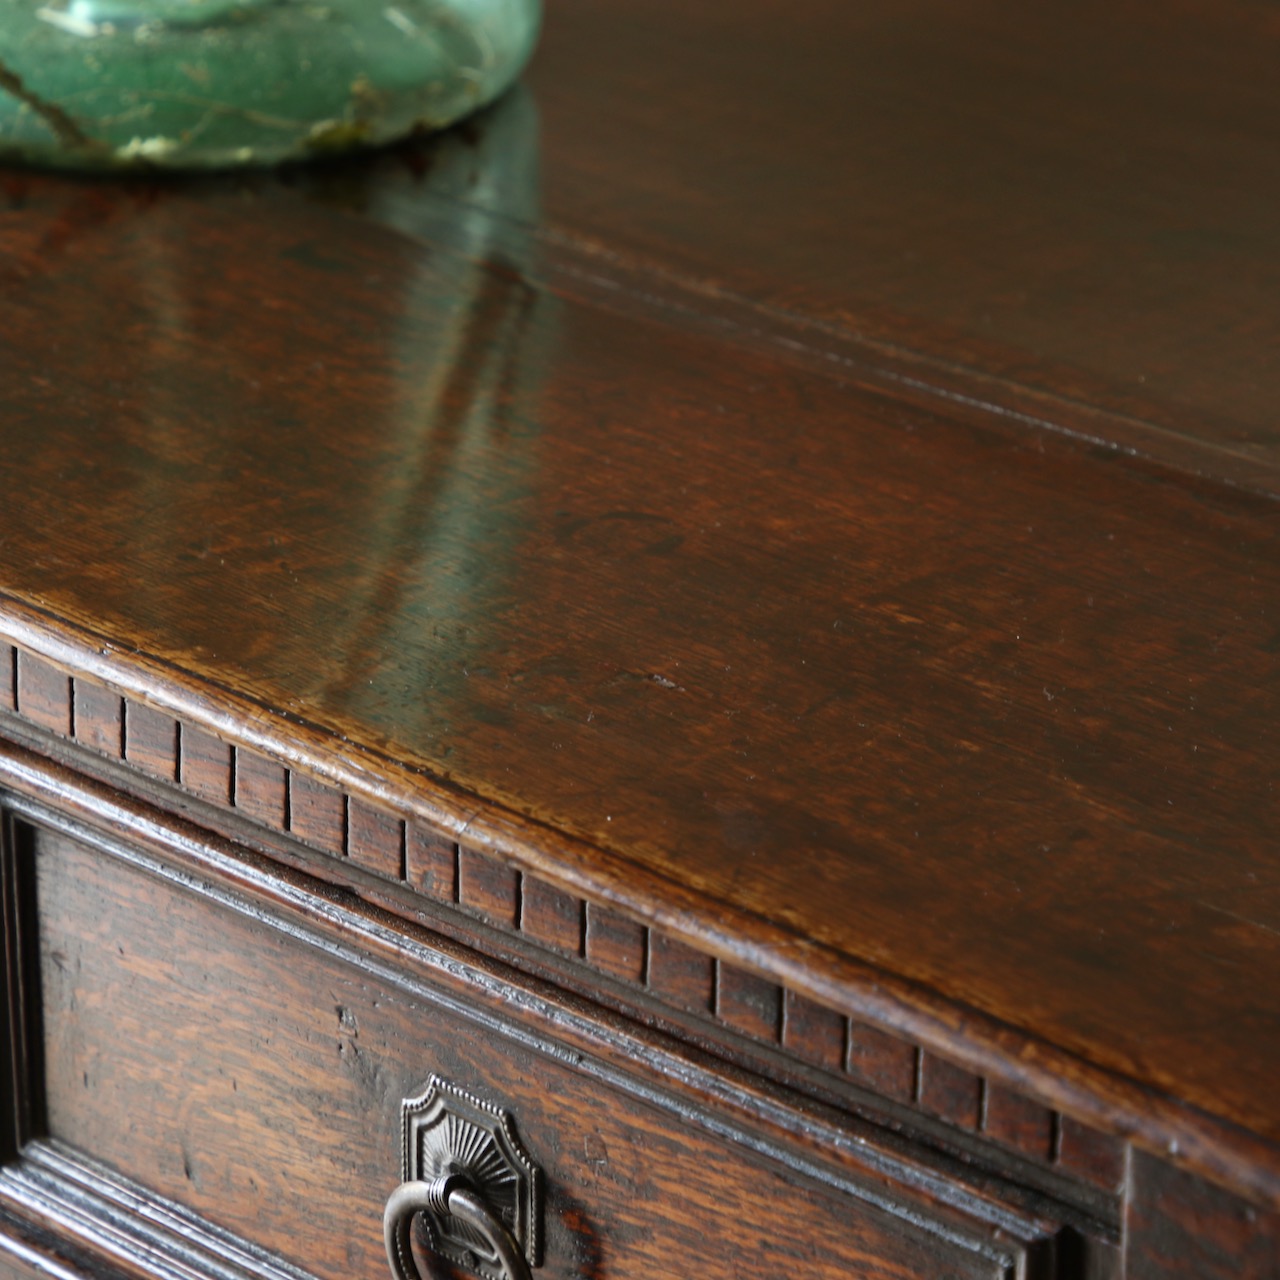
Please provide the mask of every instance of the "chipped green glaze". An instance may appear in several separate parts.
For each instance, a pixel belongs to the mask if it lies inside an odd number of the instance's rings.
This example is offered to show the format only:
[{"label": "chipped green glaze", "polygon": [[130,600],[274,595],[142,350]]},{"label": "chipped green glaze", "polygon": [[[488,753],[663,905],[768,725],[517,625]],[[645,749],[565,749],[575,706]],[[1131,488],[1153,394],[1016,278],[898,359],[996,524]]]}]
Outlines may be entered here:
[{"label": "chipped green glaze", "polygon": [[539,23],[539,0],[47,0],[0,0],[0,158],[78,168],[106,169],[128,167],[204,168],[269,164],[387,142],[416,130],[441,128],[492,100],[512,82],[531,53]]}]

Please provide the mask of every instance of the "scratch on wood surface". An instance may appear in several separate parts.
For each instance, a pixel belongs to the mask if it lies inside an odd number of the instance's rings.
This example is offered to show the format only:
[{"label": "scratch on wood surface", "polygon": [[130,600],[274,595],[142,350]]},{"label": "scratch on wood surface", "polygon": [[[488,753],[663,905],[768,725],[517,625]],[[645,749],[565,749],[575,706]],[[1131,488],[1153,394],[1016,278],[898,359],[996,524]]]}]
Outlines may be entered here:
[{"label": "scratch on wood surface", "polygon": [[1228,917],[1240,923],[1259,929],[1280,938],[1280,929],[1278,929],[1214,904],[1201,901],[1200,905],[1211,911]]}]

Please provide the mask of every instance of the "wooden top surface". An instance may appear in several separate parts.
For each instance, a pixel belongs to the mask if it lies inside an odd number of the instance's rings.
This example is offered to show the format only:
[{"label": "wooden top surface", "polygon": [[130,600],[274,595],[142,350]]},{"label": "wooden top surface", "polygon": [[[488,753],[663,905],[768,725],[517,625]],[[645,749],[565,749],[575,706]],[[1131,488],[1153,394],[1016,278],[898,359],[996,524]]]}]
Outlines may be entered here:
[{"label": "wooden top surface", "polygon": [[[1162,464],[1226,475],[1243,456],[1222,429],[1248,428],[1260,476],[1274,458],[1264,411],[1279,379],[1261,275],[1221,281],[1220,342],[1205,349],[1206,255],[1174,238],[1145,246],[1181,283],[1148,292],[1117,269],[1153,206],[1138,202],[1158,157],[1111,164],[1114,205],[1063,208],[1051,197],[1113,98],[1084,95],[1039,156],[1065,76],[941,76],[938,63],[1000,30],[1023,53],[1032,34],[1010,5],[979,8],[967,46],[927,4],[853,21],[814,1],[848,57],[780,8],[757,3],[679,41],[676,5],[568,0],[553,9],[532,89],[440,143],[310,174],[126,187],[8,174],[0,190],[1,621],[129,670],[152,695],[254,720],[261,734],[319,768],[360,767],[393,792],[426,795],[544,869],[832,999],[846,992],[951,1052],[1046,1089],[1069,1086],[1151,1144],[1173,1139],[1214,1175],[1280,1195],[1280,909],[1275,848],[1280,570],[1275,502]],[[1027,426],[954,390],[997,349],[1044,404],[1105,384],[1187,427],[1159,466]],[[941,168],[938,193],[900,157],[911,128],[955,101],[936,138],[1001,152],[980,130],[1014,86],[1047,85],[1039,119],[1008,109],[1010,171],[982,171],[963,209],[961,161]],[[1108,65],[1167,143],[1159,173],[1191,223],[1209,161],[1195,137],[1177,152],[1141,88],[1173,72],[1100,52],[1063,18],[1062,53]],[[1182,7],[1156,36],[1188,57],[1254,58],[1264,15],[1227,6],[1210,42],[1208,8]],[[861,319],[915,307],[921,364],[860,345]],[[1256,91],[1222,68],[1219,142],[1249,148],[1232,110]],[[670,77],[702,47],[702,81],[643,108],[626,94]],[[1218,189],[1241,221],[1275,184],[1275,157],[1256,182]],[[1136,352],[1167,350],[1164,381],[1135,390]],[[1250,225],[1260,272],[1276,271],[1275,221]],[[836,135],[883,162],[875,182],[854,175]],[[874,92],[896,105],[874,129],[851,104]],[[884,265],[927,241],[936,270]],[[909,93],[904,70],[921,40],[934,52]],[[996,344],[980,333],[983,307],[1003,299]],[[839,130],[815,112],[838,83]],[[1005,207],[1016,196],[1043,202],[1043,220]],[[868,52],[869,33],[892,43],[898,62]]]},{"label": "wooden top surface", "polygon": [[814,322],[807,340],[820,345],[825,327],[857,339],[867,357],[946,391],[1276,493],[1280,483],[1280,350],[1276,321],[1280,281],[1280,24],[1272,7],[1247,0],[1090,0],[1072,7],[987,0],[955,5],[936,0],[817,0],[688,5],[678,0],[560,0],[531,76],[543,117],[546,220],[604,254],[623,254]]}]

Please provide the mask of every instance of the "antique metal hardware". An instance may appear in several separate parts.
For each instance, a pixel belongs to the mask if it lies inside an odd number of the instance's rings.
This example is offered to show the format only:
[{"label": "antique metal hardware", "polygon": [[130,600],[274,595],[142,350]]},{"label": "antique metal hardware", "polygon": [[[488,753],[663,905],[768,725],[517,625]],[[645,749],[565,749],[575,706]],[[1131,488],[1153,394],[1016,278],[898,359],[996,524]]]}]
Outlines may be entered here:
[{"label": "antique metal hardware", "polygon": [[420,1280],[410,1244],[411,1223],[420,1214],[430,1249],[489,1280],[530,1280],[530,1268],[540,1264],[542,1198],[541,1173],[519,1141],[511,1115],[434,1076],[419,1096],[405,1100],[402,1109],[402,1182],[388,1200],[384,1217],[384,1235],[389,1263],[394,1280]]}]

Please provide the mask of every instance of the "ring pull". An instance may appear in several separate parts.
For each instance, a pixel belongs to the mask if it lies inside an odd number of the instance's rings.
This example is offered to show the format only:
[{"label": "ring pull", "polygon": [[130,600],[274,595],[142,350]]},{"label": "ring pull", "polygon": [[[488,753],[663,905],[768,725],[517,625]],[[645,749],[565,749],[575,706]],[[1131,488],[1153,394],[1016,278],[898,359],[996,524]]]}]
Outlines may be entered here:
[{"label": "ring pull", "polygon": [[425,1212],[437,1218],[452,1218],[477,1231],[491,1250],[490,1264],[496,1263],[507,1280],[532,1280],[530,1268],[518,1243],[501,1219],[489,1206],[466,1177],[459,1174],[448,1174],[428,1182],[411,1181],[400,1184],[388,1199],[384,1215],[384,1238],[388,1260],[394,1280],[422,1280],[411,1249],[411,1226],[416,1213]]},{"label": "ring pull", "polygon": [[434,1075],[419,1095],[403,1100],[401,1115],[401,1183],[388,1199],[384,1215],[384,1238],[393,1280],[422,1280],[410,1245],[414,1219],[420,1223],[422,1246],[486,1280],[531,1280],[530,1270],[541,1265],[542,1173],[522,1144],[511,1114]]}]

